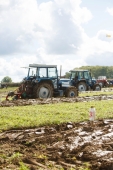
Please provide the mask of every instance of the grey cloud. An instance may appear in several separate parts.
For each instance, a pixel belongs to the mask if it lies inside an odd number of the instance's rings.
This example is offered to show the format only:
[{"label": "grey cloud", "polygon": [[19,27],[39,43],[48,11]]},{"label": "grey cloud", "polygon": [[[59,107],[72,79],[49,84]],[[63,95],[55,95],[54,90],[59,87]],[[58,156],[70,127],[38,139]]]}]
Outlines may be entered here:
[{"label": "grey cloud", "polygon": [[[9,4],[5,6],[1,5],[0,8],[0,55],[5,55],[6,57],[7,53],[9,55],[15,53],[36,53],[36,51],[39,45],[39,43],[36,37],[33,35],[31,34],[35,32],[35,31],[31,29],[34,28],[32,23],[29,22],[29,19],[27,15],[27,17],[28,21],[25,20],[25,16],[23,16],[24,12],[25,11],[19,11],[19,8],[18,3],[22,4],[21,3],[21,1],[11,0],[10,0],[10,4]],[[27,24],[30,24],[30,30],[29,27],[27,29]],[[23,22],[23,18],[21,17],[24,17],[25,22]]]},{"label": "grey cloud", "polygon": [[8,35],[6,31],[4,34],[0,35],[0,55],[12,54],[12,53],[16,52],[17,48],[17,44],[18,44],[16,41],[14,36],[12,35]]},{"label": "grey cloud", "polygon": [[50,1],[52,0],[36,0],[38,4],[45,3]]},{"label": "grey cloud", "polygon": [[74,24],[72,20],[71,15],[67,14],[63,11],[62,10],[62,15],[60,15],[58,14],[58,10],[57,10],[52,13],[52,14],[54,22],[53,27],[53,31],[51,33],[51,37],[49,37],[45,39],[46,49],[48,53],[53,54],[63,54],[76,53],[77,48],[80,44],[82,42],[82,38],[80,32],[80,28],[78,26]]},{"label": "grey cloud", "polygon": [[5,55],[9,54],[9,55],[14,53],[18,50],[20,50],[20,47],[21,43],[20,42],[16,40],[18,36],[18,34],[16,35],[12,30],[11,32],[9,28],[4,28],[6,29],[2,28],[4,29],[0,34],[0,55]]},{"label": "grey cloud", "polygon": [[[3,15],[4,22],[0,24],[0,45],[1,43],[0,50],[0,54],[3,55],[11,54],[16,53],[37,53],[37,49],[42,45],[42,49],[43,47],[47,53],[48,54],[75,54],[78,48],[82,41],[81,32],[79,27],[73,23],[71,14],[66,12],[63,8],[61,9],[57,6],[53,6],[53,8],[55,8],[51,14],[52,24],[51,26],[52,30],[51,32],[39,26],[37,21],[35,21],[29,30],[29,26],[27,30],[27,28],[25,24],[21,25],[21,18],[17,11],[15,18],[12,17],[16,14],[14,12],[19,10],[17,6],[16,5],[17,0],[11,0],[10,3],[11,9],[12,9],[11,13],[7,12],[5,16]],[[37,37],[37,33],[41,35],[41,37]],[[39,0],[39,1],[37,0],[37,3],[42,2]],[[23,29],[25,25],[26,30],[23,30]],[[54,2],[53,5],[55,5]],[[47,2],[49,1],[44,1]]]},{"label": "grey cloud", "polygon": [[15,53],[36,53],[37,47],[38,49],[39,44],[38,40],[31,35],[32,34],[26,33],[22,33],[21,31],[17,33],[13,33],[13,31],[11,31],[7,29],[8,30],[5,30],[3,34],[0,34],[0,55],[5,55],[10,54],[8,55]]},{"label": "grey cloud", "polygon": [[87,65],[92,65],[96,66],[94,65],[107,66],[112,66],[113,60],[113,53],[107,52],[102,54],[99,55],[99,53],[96,57],[96,54],[92,56],[88,57],[87,57],[86,61]]}]

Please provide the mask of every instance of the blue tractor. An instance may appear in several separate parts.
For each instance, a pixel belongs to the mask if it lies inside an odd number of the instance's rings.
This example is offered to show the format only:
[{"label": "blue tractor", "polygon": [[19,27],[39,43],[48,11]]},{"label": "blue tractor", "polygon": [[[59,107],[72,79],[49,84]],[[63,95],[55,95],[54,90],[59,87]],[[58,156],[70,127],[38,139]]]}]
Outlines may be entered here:
[{"label": "blue tractor", "polygon": [[100,87],[99,83],[97,83],[96,79],[93,79],[91,75],[91,72],[87,70],[77,69],[76,70],[72,70],[70,71],[70,75],[71,85],[76,87],[78,90],[79,91],[89,91],[87,90],[100,91],[101,89],[101,85]]},{"label": "blue tractor", "polygon": [[70,97],[70,98],[78,96],[78,91],[76,87],[71,85],[69,82],[67,87],[67,85],[62,86],[62,83],[61,83],[59,78],[58,77],[57,65],[53,65],[37,64],[29,64],[28,73],[27,77],[24,78],[22,83],[20,87],[19,87],[17,91],[13,92],[9,92],[9,93],[6,98],[7,100],[9,96],[15,96],[15,99],[22,98],[43,98],[60,97],[64,96],[66,97]]}]

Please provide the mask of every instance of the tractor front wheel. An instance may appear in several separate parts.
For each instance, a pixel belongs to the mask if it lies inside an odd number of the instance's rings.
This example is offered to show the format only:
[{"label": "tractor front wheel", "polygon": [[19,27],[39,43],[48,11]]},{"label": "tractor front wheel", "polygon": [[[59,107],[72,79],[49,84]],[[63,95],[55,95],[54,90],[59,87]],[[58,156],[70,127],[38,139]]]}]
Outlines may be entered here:
[{"label": "tractor front wheel", "polygon": [[34,87],[33,92],[34,99],[35,98],[51,98],[53,95],[53,90],[52,86],[48,83],[41,83],[39,84],[38,84]]},{"label": "tractor front wheel", "polygon": [[68,87],[65,94],[65,97],[73,98],[78,96],[78,90],[74,87]]},{"label": "tractor front wheel", "polygon": [[78,83],[78,87],[77,85],[78,91],[87,91],[88,89],[88,87],[86,83],[85,82],[82,82]]},{"label": "tractor front wheel", "polygon": [[95,84],[93,88],[94,91],[101,91],[101,86],[99,84]]}]

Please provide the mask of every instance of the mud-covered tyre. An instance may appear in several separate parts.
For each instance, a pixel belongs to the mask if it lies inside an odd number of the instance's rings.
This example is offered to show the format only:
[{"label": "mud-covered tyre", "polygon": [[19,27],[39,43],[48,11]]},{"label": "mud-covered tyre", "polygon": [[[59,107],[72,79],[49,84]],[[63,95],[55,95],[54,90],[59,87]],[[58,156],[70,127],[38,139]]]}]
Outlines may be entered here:
[{"label": "mud-covered tyre", "polygon": [[77,86],[78,90],[79,91],[87,91],[88,89],[88,87],[86,83],[84,82],[80,82],[80,84],[79,82]]},{"label": "mud-covered tyre", "polygon": [[65,94],[65,97],[73,98],[78,96],[78,90],[74,87],[68,87]]},{"label": "mud-covered tyre", "polygon": [[93,88],[94,91],[101,91],[101,86],[99,84],[95,84]]},{"label": "mud-covered tyre", "polygon": [[35,98],[51,98],[53,95],[53,90],[52,86],[48,83],[41,83],[39,84],[38,84],[34,87],[33,92],[34,99]]}]

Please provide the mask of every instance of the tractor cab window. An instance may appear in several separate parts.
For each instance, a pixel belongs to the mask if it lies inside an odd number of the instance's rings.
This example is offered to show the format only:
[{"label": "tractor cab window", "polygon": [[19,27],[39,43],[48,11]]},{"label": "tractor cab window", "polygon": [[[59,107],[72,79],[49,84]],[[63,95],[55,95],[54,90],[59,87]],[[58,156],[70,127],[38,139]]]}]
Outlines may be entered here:
[{"label": "tractor cab window", "polygon": [[77,78],[78,80],[78,72],[72,72],[71,77],[71,78],[76,80]]},{"label": "tractor cab window", "polygon": [[79,73],[79,78],[82,79],[84,78],[83,72],[81,70]]},{"label": "tractor cab window", "polygon": [[89,79],[90,77],[89,72],[84,72],[84,77],[85,79]]},{"label": "tractor cab window", "polygon": [[73,72],[72,73],[71,78],[74,79],[75,78],[75,74],[77,73]]},{"label": "tractor cab window", "polygon": [[36,76],[37,74],[37,68],[30,68],[29,71],[29,76]]},{"label": "tractor cab window", "polygon": [[42,77],[47,77],[47,68],[39,68],[39,75],[37,76]]},{"label": "tractor cab window", "polygon": [[51,78],[57,78],[57,72],[56,68],[48,68],[48,77]]}]

